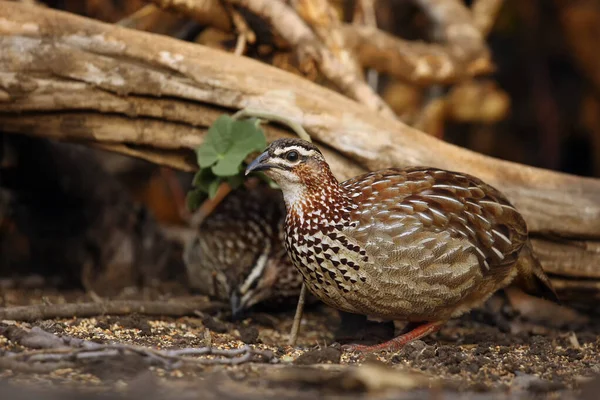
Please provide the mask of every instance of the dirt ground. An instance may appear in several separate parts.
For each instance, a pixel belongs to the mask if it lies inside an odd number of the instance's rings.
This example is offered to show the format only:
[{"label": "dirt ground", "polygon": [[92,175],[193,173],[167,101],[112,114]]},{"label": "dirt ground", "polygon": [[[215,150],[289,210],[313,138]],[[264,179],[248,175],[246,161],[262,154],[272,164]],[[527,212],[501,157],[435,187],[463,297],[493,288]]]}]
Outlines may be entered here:
[{"label": "dirt ground", "polygon": [[[226,311],[181,318],[158,318],[138,315],[43,320],[33,322],[1,321],[0,333],[11,327],[29,328],[36,326],[54,334],[86,339],[99,343],[130,343],[162,349],[192,348],[210,345],[222,349],[238,348],[245,343],[260,349],[273,351],[271,362],[185,367],[168,370],[150,364],[139,355],[123,355],[107,359],[78,360],[74,367],[57,369],[46,373],[17,371],[0,366],[0,398],[55,398],[118,399],[122,398],[169,399],[201,398],[206,399],[312,398],[435,399],[549,398],[564,399],[596,399],[600,384],[600,322],[593,316],[565,317],[559,313],[541,318],[544,310],[536,309],[527,318],[516,312],[502,293],[494,297],[482,308],[451,322],[438,333],[422,341],[413,342],[395,354],[362,355],[342,352],[335,338],[364,336],[376,340],[390,336],[393,328],[388,324],[370,324],[366,331],[341,332],[338,312],[324,306],[313,306],[305,315],[297,348],[286,346],[294,311],[277,312],[256,310],[240,321],[230,322]],[[60,292],[54,289],[2,289],[1,306],[91,301],[86,294],[79,292]],[[166,294],[132,290],[121,297],[131,299],[168,299]],[[0,354],[26,350],[5,336],[0,336]]]}]

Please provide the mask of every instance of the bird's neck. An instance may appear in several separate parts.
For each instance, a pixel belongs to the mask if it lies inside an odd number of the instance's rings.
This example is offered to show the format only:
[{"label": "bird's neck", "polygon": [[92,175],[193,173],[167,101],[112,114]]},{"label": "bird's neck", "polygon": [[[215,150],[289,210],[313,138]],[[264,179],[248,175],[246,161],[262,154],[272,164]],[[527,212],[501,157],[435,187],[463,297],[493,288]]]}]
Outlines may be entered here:
[{"label": "bird's neck", "polygon": [[351,199],[346,189],[342,187],[328,169],[319,174],[314,176],[310,180],[306,179],[292,190],[284,190],[284,198],[287,210],[287,223],[297,226],[301,226],[313,229],[317,229],[324,225],[338,224],[343,223],[349,220],[351,211],[354,207],[354,203]]}]

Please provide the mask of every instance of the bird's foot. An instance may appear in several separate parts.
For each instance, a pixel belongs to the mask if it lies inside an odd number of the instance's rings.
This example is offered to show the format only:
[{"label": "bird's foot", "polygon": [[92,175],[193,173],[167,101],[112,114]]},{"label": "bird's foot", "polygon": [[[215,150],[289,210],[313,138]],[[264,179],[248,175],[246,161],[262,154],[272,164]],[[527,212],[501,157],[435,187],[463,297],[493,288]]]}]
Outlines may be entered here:
[{"label": "bird's foot", "polygon": [[341,349],[346,352],[367,353],[376,352],[384,350],[389,350],[387,346],[384,346],[389,342],[385,342],[378,345],[367,345],[353,344],[349,344],[341,346]]},{"label": "bird's foot", "polygon": [[346,345],[342,346],[342,350],[350,352],[355,352],[364,353],[371,352],[388,351],[392,352],[400,350],[403,346],[412,341],[420,339],[439,330],[446,321],[437,321],[433,322],[425,323],[406,333],[388,341],[380,344],[371,346],[354,344]]}]

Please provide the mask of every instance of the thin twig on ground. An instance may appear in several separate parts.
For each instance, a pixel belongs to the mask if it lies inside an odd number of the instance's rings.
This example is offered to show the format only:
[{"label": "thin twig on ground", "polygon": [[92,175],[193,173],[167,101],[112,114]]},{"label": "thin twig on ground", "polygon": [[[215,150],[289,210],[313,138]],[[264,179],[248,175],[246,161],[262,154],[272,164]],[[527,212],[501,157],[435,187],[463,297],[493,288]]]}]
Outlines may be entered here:
[{"label": "thin twig on ground", "polygon": [[231,19],[237,31],[238,35],[245,37],[246,41],[251,44],[254,44],[256,41],[256,35],[241,14],[230,4],[226,3],[225,5],[231,16]]},{"label": "thin twig on ground", "polygon": [[74,317],[81,318],[102,315],[125,315],[133,313],[148,315],[177,317],[189,315],[193,315],[195,310],[204,311],[220,307],[220,303],[214,303],[204,297],[192,298],[188,301],[145,301],[123,300],[109,300],[98,303],[75,303],[5,307],[0,308],[0,320],[32,321],[41,319],[64,318],[70,318]]},{"label": "thin twig on ground", "polygon": [[217,349],[210,347],[175,349],[171,350],[161,350],[135,345],[115,343],[102,344],[69,336],[58,336],[37,327],[27,330],[14,326],[0,327],[0,333],[16,344],[37,349],[15,353],[8,353],[0,358],[0,365],[12,366],[22,368],[29,366],[34,370],[39,369],[46,371],[61,368],[68,364],[84,360],[122,357],[128,354],[134,354],[141,357],[151,365],[157,365],[165,369],[172,369],[187,365],[213,365],[217,364],[234,365],[250,362],[276,362],[273,353],[267,350],[259,350],[246,345],[236,349]]}]

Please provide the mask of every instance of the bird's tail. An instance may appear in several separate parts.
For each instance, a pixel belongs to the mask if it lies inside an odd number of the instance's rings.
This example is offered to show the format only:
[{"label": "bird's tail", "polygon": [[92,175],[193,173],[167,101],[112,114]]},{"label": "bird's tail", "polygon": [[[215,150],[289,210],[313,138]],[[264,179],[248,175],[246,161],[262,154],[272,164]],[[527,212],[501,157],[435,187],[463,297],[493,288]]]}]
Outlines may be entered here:
[{"label": "bird's tail", "polygon": [[541,265],[534,253],[530,243],[528,240],[521,252],[517,264],[518,274],[514,281],[515,284],[527,293],[560,303],[557,294],[548,277],[543,270]]}]

